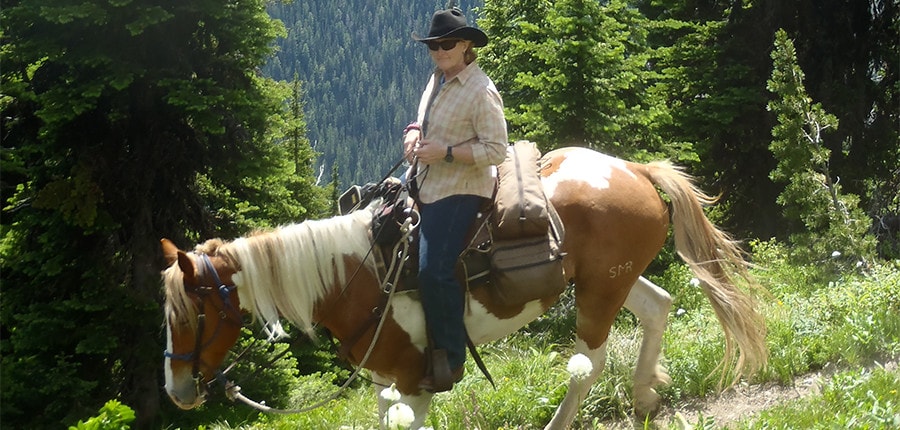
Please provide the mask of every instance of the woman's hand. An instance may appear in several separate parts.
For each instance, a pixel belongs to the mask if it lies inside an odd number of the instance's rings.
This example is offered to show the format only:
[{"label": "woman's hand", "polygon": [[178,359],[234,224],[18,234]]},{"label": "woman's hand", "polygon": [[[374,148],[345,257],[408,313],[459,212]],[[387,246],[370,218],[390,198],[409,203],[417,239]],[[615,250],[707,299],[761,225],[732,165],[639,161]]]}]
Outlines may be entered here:
[{"label": "woman's hand", "polygon": [[409,163],[412,163],[415,155],[414,150],[419,141],[421,135],[421,131],[416,129],[412,129],[405,134],[403,143],[404,147],[404,156]]},{"label": "woman's hand", "polygon": [[413,151],[414,155],[418,158],[419,162],[428,165],[435,164],[442,161],[446,155],[447,146],[432,140],[427,139],[421,140],[414,146]]}]

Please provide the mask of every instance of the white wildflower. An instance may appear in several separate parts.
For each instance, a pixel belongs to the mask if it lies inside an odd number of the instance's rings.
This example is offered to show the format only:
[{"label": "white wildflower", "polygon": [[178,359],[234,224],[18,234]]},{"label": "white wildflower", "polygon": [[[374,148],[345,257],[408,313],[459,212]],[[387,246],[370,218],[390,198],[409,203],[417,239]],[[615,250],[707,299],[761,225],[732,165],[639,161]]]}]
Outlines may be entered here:
[{"label": "white wildflower", "polygon": [[831,255],[832,258],[837,258],[841,256],[842,255],[840,251],[833,251]]},{"label": "white wildflower", "polygon": [[593,369],[591,361],[588,357],[580,353],[578,353],[571,357],[568,363],[567,368],[568,371],[573,378],[580,379],[586,378],[590,374]]},{"label": "white wildflower", "polygon": [[400,400],[401,396],[400,392],[396,388],[396,384],[392,384],[391,386],[381,391],[380,396],[384,399],[390,402],[396,402]]},{"label": "white wildflower", "polygon": [[675,417],[676,419],[676,428],[679,430],[693,430],[694,428],[684,416],[679,412],[677,412]]},{"label": "white wildflower", "polygon": [[689,282],[690,285],[694,287],[698,287],[700,285],[700,281],[698,278],[694,277]]},{"label": "white wildflower", "polygon": [[388,429],[393,430],[406,429],[411,425],[415,418],[414,413],[410,406],[403,403],[396,403],[389,408],[385,417],[385,425]]},{"label": "white wildflower", "polygon": [[679,317],[685,314],[686,312],[686,310],[682,308],[679,308],[676,312],[676,316],[680,316]]}]

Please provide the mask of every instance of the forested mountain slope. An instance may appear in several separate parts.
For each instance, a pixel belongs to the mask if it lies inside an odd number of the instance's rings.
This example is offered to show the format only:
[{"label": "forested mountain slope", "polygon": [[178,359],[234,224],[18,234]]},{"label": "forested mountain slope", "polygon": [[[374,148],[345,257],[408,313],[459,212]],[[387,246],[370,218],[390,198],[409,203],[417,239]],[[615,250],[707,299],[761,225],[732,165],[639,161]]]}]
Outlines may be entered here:
[{"label": "forested mountain slope", "polygon": [[[410,38],[411,32],[426,33],[433,12],[446,6],[444,1],[364,0],[350,0],[338,2],[326,0],[310,0],[285,4],[278,2],[269,5],[270,16],[283,21],[289,36],[277,41],[278,51],[263,72],[276,80],[292,80],[296,77],[303,82],[305,95],[305,113],[309,129],[308,137],[315,150],[322,154],[318,165],[324,165],[327,175],[336,164],[341,188],[380,179],[401,156],[400,143],[403,127],[414,119],[418,101],[432,67],[426,48]],[[479,1],[460,3],[471,23],[476,19],[472,8],[484,3]]]},{"label": "forested mountain slope", "polygon": [[[829,150],[828,170],[846,192],[856,194],[872,220],[895,216],[900,210],[898,132],[898,11],[896,1],[837,2],[827,9],[800,2],[711,0],[702,2],[632,0],[535,2],[530,0],[459,1],[469,19],[489,34],[492,43],[480,51],[480,64],[493,79],[504,99],[511,139],[529,138],[548,149],[563,145],[589,146],[607,153],[634,160],[669,158],[699,178],[701,188],[721,196],[721,224],[742,237],[770,238],[803,226],[785,223],[778,215],[783,209],[776,199],[785,186],[769,176],[778,163],[769,148],[778,118],[766,108],[768,102],[781,96],[766,88],[773,69],[772,54],[775,31],[783,28],[796,45],[798,66],[806,72],[805,89],[811,103],[818,103],[837,118],[839,126],[827,129],[820,144]],[[426,33],[432,13],[446,6],[446,1],[341,1],[312,0],[270,4],[268,13],[284,23],[288,36],[276,41],[279,50],[262,71],[276,80],[300,79],[304,85],[309,141],[321,155],[315,167],[338,171],[339,188],[380,179],[400,157],[401,129],[412,119],[431,64],[426,48],[410,39],[410,32]]]}]

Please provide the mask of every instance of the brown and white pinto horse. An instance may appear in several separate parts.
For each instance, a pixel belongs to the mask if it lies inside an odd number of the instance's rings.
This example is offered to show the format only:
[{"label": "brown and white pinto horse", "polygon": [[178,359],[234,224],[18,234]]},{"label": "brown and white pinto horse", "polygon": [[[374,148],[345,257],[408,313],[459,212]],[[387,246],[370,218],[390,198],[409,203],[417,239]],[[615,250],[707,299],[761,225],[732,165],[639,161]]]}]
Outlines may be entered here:
[{"label": "brown and white pinto horse", "polygon": [[[707,220],[701,207],[712,200],[693,186],[690,178],[664,161],[638,165],[582,148],[565,148],[544,155],[542,174],[546,192],[563,220],[566,230],[564,270],[566,278],[574,281],[577,311],[576,350],[591,359],[594,368],[587,378],[572,378],[566,395],[546,429],[561,429],[570,426],[584,397],[605,366],[608,333],[618,311],[624,305],[639,318],[644,332],[634,377],[635,413],[642,417],[657,412],[659,398],[653,387],[671,380],[658,364],[671,299],[668,293],[640,276],[665,243],[671,218],[677,251],[699,278],[726,335],[724,364],[733,365],[737,377],[758,371],[767,361],[764,320],[755,310],[753,299],[736,286],[736,282],[752,286],[742,254],[730,238]],[[170,265],[164,274],[168,344],[165,363],[167,393],[177,405],[188,410],[203,403],[206,386],[239,336],[240,320],[232,310],[239,306],[264,324],[277,327],[282,318],[307,331],[316,324],[326,327],[339,341],[351,343],[349,358],[358,364],[372,342],[375,329],[369,322],[383,295],[368,251],[373,206],[343,216],[291,225],[228,242],[210,240],[186,254],[164,238],[163,251]],[[415,292],[397,293],[366,365],[378,385],[395,383],[402,396],[401,400],[415,412],[414,429],[424,423],[432,395],[417,388],[425,368],[426,337],[423,311]],[[467,333],[477,345],[509,335],[543,313],[559,298],[554,295],[516,307],[499,307],[483,290],[470,291],[466,315]],[[389,405],[378,396],[382,417]],[[659,196],[657,188],[667,195],[669,205]]]}]

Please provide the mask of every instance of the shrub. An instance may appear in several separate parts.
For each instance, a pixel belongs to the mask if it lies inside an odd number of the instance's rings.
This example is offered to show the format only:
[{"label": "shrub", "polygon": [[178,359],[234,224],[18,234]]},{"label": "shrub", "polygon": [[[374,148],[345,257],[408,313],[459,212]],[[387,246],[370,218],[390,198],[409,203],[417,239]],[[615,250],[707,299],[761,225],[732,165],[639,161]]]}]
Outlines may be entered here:
[{"label": "shrub", "polygon": [[80,421],[74,426],[70,426],[68,430],[126,430],[130,428],[129,424],[135,419],[135,412],[129,407],[115,400],[109,400],[99,411],[99,415],[91,418],[84,422]]}]

